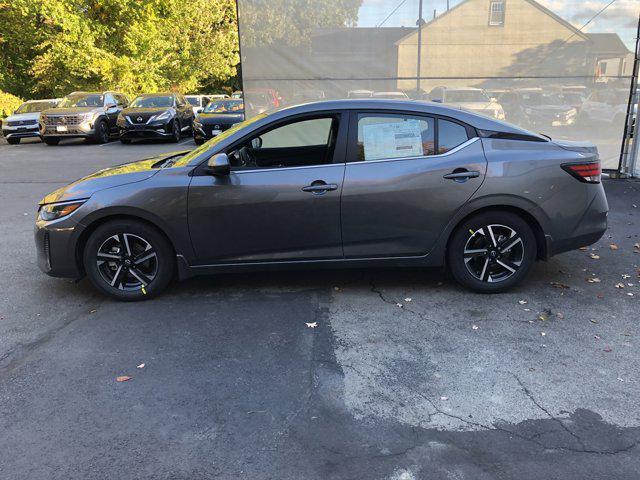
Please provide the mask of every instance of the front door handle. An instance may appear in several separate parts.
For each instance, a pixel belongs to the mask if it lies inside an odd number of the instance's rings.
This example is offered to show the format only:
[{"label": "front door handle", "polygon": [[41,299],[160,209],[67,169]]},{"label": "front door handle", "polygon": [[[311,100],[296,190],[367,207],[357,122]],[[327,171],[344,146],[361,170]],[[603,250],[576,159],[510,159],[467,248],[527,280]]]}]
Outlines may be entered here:
[{"label": "front door handle", "polygon": [[452,173],[446,174],[442,177],[445,179],[449,179],[457,181],[465,181],[470,178],[476,178],[480,176],[480,172],[476,171],[469,171],[465,169],[455,169]]},{"label": "front door handle", "polygon": [[337,190],[339,185],[335,184],[327,184],[321,181],[316,181],[310,185],[302,187],[302,191],[307,192],[315,193],[316,194],[320,194],[324,193],[328,191]]}]

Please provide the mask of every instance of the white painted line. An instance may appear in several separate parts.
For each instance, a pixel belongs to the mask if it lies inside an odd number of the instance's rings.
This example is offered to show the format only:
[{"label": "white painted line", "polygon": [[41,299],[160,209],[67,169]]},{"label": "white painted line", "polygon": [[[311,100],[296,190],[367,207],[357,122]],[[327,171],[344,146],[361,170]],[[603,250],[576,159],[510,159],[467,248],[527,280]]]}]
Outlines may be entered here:
[{"label": "white painted line", "polygon": [[120,144],[122,143],[118,140],[114,141],[113,141],[106,143],[98,145],[100,147],[108,146],[113,145]]},{"label": "white painted line", "polygon": [[182,145],[192,141],[192,139],[187,139],[189,140],[185,140],[179,143],[178,144],[178,145]]}]

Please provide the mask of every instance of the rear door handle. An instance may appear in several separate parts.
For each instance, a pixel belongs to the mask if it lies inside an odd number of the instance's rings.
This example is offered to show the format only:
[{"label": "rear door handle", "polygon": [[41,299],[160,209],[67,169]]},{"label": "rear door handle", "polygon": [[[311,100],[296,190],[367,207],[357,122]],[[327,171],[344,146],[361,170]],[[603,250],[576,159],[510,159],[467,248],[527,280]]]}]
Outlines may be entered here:
[{"label": "rear door handle", "polygon": [[458,181],[463,181],[470,178],[476,178],[480,176],[480,172],[476,171],[469,171],[466,170],[462,171],[455,171],[451,173],[443,175],[443,179],[450,179]]},{"label": "rear door handle", "polygon": [[315,193],[317,194],[324,193],[327,191],[338,190],[338,184],[327,184],[323,182],[322,183],[318,182],[315,182],[310,185],[302,187],[302,191],[307,192]]}]

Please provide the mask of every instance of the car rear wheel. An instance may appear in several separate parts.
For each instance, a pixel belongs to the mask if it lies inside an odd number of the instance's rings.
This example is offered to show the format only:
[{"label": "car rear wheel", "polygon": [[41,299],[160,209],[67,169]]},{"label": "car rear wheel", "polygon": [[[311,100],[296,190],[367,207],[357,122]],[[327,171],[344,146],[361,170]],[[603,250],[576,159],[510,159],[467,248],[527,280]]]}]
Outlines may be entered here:
[{"label": "car rear wheel", "polygon": [[11,137],[6,139],[8,143],[12,145],[16,145],[19,144],[21,139],[19,137],[17,138]]},{"label": "car rear wheel", "polygon": [[457,228],[450,240],[447,257],[450,270],[455,279],[464,286],[479,293],[496,293],[508,290],[523,280],[536,259],[537,249],[535,235],[527,222],[514,213],[496,211],[482,213],[467,220]]},{"label": "car rear wheel", "polygon": [[96,143],[103,144],[109,142],[110,137],[109,132],[108,123],[104,120],[98,120],[95,126],[95,134],[94,139]]},{"label": "car rear wheel", "polygon": [[45,144],[52,146],[58,145],[60,141],[60,138],[56,137],[44,137],[43,140]]},{"label": "car rear wheel", "polygon": [[119,220],[108,222],[100,226],[90,235],[83,253],[83,260],[86,273],[92,283],[96,288],[115,299],[126,301],[144,300],[156,296],[166,288],[173,277],[175,257],[171,246],[162,234],[154,228],[144,223],[133,220]]}]

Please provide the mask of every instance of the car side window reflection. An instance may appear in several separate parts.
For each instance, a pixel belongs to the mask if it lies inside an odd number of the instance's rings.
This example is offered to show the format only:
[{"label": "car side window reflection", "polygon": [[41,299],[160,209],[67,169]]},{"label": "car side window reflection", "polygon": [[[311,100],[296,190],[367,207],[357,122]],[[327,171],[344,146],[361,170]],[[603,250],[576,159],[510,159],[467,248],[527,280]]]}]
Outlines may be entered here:
[{"label": "car side window reflection", "polygon": [[441,154],[445,153],[455,148],[465,142],[469,139],[466,127],[457,123],[446,120],[440,119],[438,121],[438,153]]},{"label": "car side window reflection", "polygon": [[414,157],[423,157],[435,154],[435,144],[434,119],[430,117],[396,114],[359,114],[358,121],[357,154],[358,160],[370,161],[375,160]]}]

